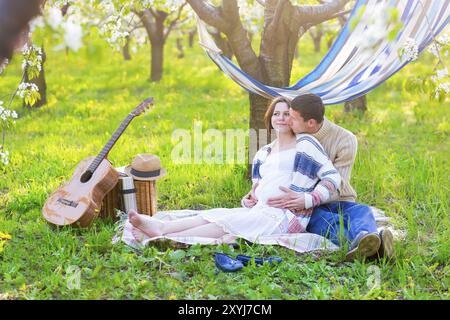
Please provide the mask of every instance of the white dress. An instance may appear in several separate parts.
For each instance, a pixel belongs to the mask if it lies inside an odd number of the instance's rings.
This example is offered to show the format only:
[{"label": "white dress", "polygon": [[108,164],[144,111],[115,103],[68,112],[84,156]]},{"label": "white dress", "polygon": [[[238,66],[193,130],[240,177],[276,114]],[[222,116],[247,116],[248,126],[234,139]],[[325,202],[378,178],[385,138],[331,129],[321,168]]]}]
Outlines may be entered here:
[{"label": "white dress", "polygon": [[239,237],[255,243],[270,245],[280,245],[294,250],[298,252],[305,252],[313,250],[334,250],[339,248],[320,235],[305,232],[305,230],[299,230],[296,216],[288,210],[269,207],[266,203],[268,198],[284,194],[279,188],[279,186],[289,187],[291,183],[296,149],[294,148],[275,153],[271,153],[260,167],[261,178],[255,192],[258,202],[253,208],[220,208],[205,210],[184,210],[160,211],[153,217],[163,221],[171,221],[200,215],[206,220],[221,226],[226,233],[222,238],[211,238],[200,236],[165,236],[149,237],[142,233],[137,237],[130,222],[126,220],[122,232],[114,238],[113,244],[120,240],[133,247],[140,248],[155,240],[166,239],[187,244],[211,244],[234,243]]},{"label": "white dress", "polygon": [[291,220],[297,218],[289,210],[270,207],[266,204],[269,198],[285,194],[279,188],[279,186],[289,187],[292,177],[292,169],[296,152],[294,148],[275,153],[271,153],[260,167],[260,172],[261,178],[255,192],[258,202],[252,209],[241,208],[245,210],[225,209],[220,209],[204,210],[199,213],[203,218],[220,226],[228,233],[251,241],[255,241],[261,236],[276,234],[287,233]]}]

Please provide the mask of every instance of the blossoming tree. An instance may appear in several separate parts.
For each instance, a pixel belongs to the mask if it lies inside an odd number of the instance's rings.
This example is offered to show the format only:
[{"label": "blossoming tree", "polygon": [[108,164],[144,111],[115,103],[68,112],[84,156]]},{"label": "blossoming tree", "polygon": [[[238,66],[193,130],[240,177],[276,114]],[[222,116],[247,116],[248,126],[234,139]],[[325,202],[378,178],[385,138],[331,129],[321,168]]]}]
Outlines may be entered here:
[{"label": "blossoming tree", "polygon": [[[189,17],[183,10],[187,3],[183,0],[172,0],[168,1],[154,0],[130,0],[126,1],[112,0],[101,1],[94,0],[89,3],[84,5],[89,7],[92,12],[100,15],[100,22],[96,25],[100,28],[100,32],[112,47],[118,50],[123,50],[124,46],[129,45],[129,41],[133,36],[137,41],[137,45],[141,45],[145,43],[147,37],[150,42],[150,55],[151,59],[150,72],[150,81],[159,81],[162,77],[163,73],[164,55],[164,50],[168,37],[173,30],[186,21]],[[143,29],[146,33],[141,33]]]},{"label": "blossoming tree", "polygon": [[[259,54],[256,53],[248,36],[249,31],[242,21],[246,18],[240,11],[240,4],[245,1],[231,0],[224,0],[215,5],[208,1],[202,0],[188,0],[190,5],[201,19],[218,30],[225,35],[231,46],[238,63],[242,70],[257,80],[267,85],[279,87],[289,86],[295,51],[299,40],[308,29],[323,22],[334,18],[336,14],[342,11],[349,0],[336,0],[318,5],[294,5],[290,0],[258,0],[259,4],[253,3],[254,7],[260,6],[262,24],[259,48]],[[249,126],[257,132],[264,127],[264,116],[267,105],[267,99],[250,93],[250,115]],[[268,141],[259,140],[263,145]]]}]

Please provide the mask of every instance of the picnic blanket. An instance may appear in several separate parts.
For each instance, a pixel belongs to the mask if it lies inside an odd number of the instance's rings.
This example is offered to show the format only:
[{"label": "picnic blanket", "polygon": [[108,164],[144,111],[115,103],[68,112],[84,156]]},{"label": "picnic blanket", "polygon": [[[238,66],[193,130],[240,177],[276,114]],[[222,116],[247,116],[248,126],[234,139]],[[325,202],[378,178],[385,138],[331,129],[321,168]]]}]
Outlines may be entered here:
[{"label": "picnic blanket", "polygon": [[[127,218],[124,212],[122,218],[119,224],[119,229],[113,240],[113,244],[122,241],[129,246],[136,249],[141,249],[152,241],[165,239],[189,245],[196,244],[214,245],[219,244],[235,244],[238,237],[231,235],[226,235],[220,238],[194,237],[172,237],[166,236],[150,237],[143,235],[136,239],[131,231],[133,227]],[[279,245],[296,251],[300,253],[308,252],[318,250],[328,250],[332,251],[340,248],[324,237],[316,234],[308,233],[284,233],[282,234],[274,234],[257,238],[254,243],[266,245]],[[196,210],[176,210],[172,211],[159,211],[153,217],[164,221],[169,221],[198,215],[200,211]],[[390,220],[381,209],[371,207],[373,213],[379,229],[388,226]],[[239,210],[246,211],[246,208],[233,208],[233,210]]]}]

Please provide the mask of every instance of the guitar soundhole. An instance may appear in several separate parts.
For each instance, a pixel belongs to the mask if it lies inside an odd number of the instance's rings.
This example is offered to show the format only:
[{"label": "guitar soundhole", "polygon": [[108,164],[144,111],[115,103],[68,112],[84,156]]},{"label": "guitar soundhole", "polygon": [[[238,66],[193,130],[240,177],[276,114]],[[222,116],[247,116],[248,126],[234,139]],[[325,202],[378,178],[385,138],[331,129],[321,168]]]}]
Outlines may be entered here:
[{"label": "guitar soundhole", "polygon": [[92,175],[92,172],[88,171],[87,171],[81,176],[80,180],[82,183],[86,183],[87,182],[91,179]]}]

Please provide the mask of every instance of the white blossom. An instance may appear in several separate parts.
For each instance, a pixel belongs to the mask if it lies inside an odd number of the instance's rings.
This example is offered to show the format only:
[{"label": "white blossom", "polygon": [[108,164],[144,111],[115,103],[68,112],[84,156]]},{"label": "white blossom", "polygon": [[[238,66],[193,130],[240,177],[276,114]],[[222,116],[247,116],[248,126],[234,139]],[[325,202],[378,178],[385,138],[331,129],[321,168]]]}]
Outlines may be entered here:
[{"label": "white blossom", "polygon": [[439,52],[441,48],[441,47],[438,43],[434,42],[427,48],[427,51],[434,55],[435,57],[439,57]]},{"label": "white blossom", "polygon": [[436,75],[437,73],[437,80],[440,80],[449,75],[448,70],[447,68],[443,68],[445,69],[437,70]]},{"label": "white blossom", "polygon": [[52,29],[56,30],[62,24],[63,20],[61,9],[54,7],[50,7],[52,8],[49,8],[47,16],[47,22],[50,26]]},{"label": "white blossom", "polygon": [[444,82],[446,83],[441,83],[438,88],[442,90],[447,94],[449,93],[450,89],[450,82]]},{"label": "white blossom", "polygon": [[65,32],[64,37],[64,41],[65,45],[74,51],[78,51],[82,46],[82,27],[71,19],[70,19],[63,24],[63,28]]},{"label": "white blossom", "polygon": [[44,16],[39,16],[35,18],[29,23],[30,31],[32,34],[37,28],[41,28],[45,26]]},{"label": "white blossom", "polygon": [[411,38],[408,38],[403,45],[400,50],[401,57],[402,61],[413,61],[417,60],[418,56],[418,46],[415,40]]},{"label": "white blossom", "polygon": [[108,43],[113,47],[119,49],[123,43],[125,39],[125,37],[129,35],[128,31],[122,29],[122,19],[126,19],[123,17],[121,17],[119,12],[119,14],[109,16],[101,27],[100,32],[105,38]]},{"label": "white blossom", "polygon": [[439,43],[443,43],[441,44],[445,46],[449,44],[450,44],[450,34],[447,34],[445,33],[443,34],[437,38],[437,40]]},{"label": "white blossom", "polygon": [[71,1],[64,0],[58,1],[49,1],[50,7],[46,10],[45,19],[47,23],[59,37],[63,42],[54,48],[58,51],[67,47],[74,51],[78,51],[83,46],[82,39],[83,35],[82,24],[88,22],[88,17],[82,14],[79,6],[74,3],[69,7],[65,16],[62,15],[61,8]]},{"label": "white blossom", "polygon": [[47,0],[50,6],[58,8],[60,9],[64,6],[70,3],[71,0]]},{"label": "white blossom", "polygon": [[375,6],[370,13],[364,13],[365,28],[359,32],[353,32],[352,35],[358,44],[359,50],[364,54],[369,55],[372,53],[371,49],[375,46],[381,41],[383,41],[387,38],[389,33],[393,28],[393,24],[389,22],[389,17],[388,12],[389,6],[387,2],[384,2],[379,5]]},{"label": "white blossom", "polygon": [[113,14],[115,10],[115,7],[111,0],[105,0],[100,3],[100,7],[105,13],[109,14]]},{"label": "white blossom", "polygon": [[172,11],[177,9],[186,1],[184,0],[167,0],[163,2],[159,1],[151,0],[142,0],[142,4],[144,8],[149,8],[157,6],[159,10],[165,10]]},{"label": "white blossom", "polygon": [[3,146],[0,145],[0,163],[4,163],[2,164],[5,165],[5,166],[9,164],[9,160],[8,155],[9,157],[9,152],[7,150],[3,150]]},{"label": "white blossom", "polygon": [[24,71],[27,66],[30,68],[35,68],[39,73],[42,69],[42,49],[39,47],[33,45],[29,47],[26,45],[22,48],[22,53],[24,57],[24,59],[22,62],[22,71],[23,69]]},{"label": "white blossom", "polygon": [[8,65],[9,61],[8,59],[4,59],[2,63],[2,61],[0,61],[0,73],[1,75],[3,71],[7,65]]},{"label": "white blossom", "polygon": [[25,97],[30,95],[34,92],[38,92],[39,90],[36,84],[32,83],[26,83],[24,82],[20,84],[18,88],[18,94],[21,98],[25,98]]},{"label": "white blossom", "polygon": [[[14,124],[15,123],[14,119],[17,119],[18,116],[15,110],[10,110],[4,107],[4,102],[2,101],[0,101],[0,127],[6,127],[10,122]],[[5,124],[6,122],[6,126]]]},{"label": "white blossom", "polygon": [[240,0],[238,1],[240,16],[241,16],[243,25],[245,29],[254,34],[259,33],[260,29],[263,22],[264,14],[264,10],[263,6],[252,3],[247,0]]},{"label": "white blossom", "polygon": [[450,82],[446,82],[438,85],[435,90],[435,98],[438,99],[440,98],[442,92],[445,95],[449,93],[450,89]]}]

